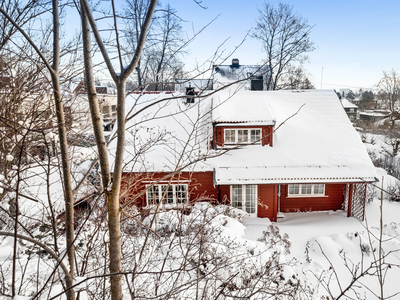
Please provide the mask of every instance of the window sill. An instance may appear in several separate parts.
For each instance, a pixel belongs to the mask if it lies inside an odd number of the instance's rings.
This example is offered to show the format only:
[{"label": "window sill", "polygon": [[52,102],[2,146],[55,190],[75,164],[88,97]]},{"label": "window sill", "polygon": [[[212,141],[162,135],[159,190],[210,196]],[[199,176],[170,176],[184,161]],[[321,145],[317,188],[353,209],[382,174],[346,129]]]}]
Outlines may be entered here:
[{"label": "window sill", "polygon": [[308,195],[289,195],[284,198],[327,198],[330,196],[326,195],[321,195],[321,194],[319,195],[312,194]]},{"label": "window sill", "polygon": [[242,143],[238,144],[224,144],[223,146],[219,146],[216,148],[223,149],[240,148],[242,148],[250,146],[262,146],[262,144],[260,143]]}]

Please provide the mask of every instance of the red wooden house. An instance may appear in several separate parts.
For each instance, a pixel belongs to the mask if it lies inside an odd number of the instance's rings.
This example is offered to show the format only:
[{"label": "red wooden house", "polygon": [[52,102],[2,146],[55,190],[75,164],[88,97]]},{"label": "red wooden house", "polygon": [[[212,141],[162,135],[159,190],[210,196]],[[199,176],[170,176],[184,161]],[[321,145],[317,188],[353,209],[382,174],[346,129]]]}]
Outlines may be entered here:
[{"label": "red wooden house", "polygon": [[[353,128],[334,91],[311,90],[307,91],[235,91],[231,90],[213,94],[207,97],[196,99],[194,103],[188,103],[185,98],[169,100],[171,94],[144,95],[137,101],[137,95],[127,99],[127,105],[138,102],[137,111],[150,104],[154,104],[127,123],[127,141],[125,150],[124,185],[121,195],[121,201],[133,200],[140,207],[157,204],[162,200],[163,205],[179,206],[197,201],[210,201],[214,203],[225,203],[244,210],[250,215],[258,217],[267,217],[276,222],[280,213],[301,211],[346,210],[348,215],[363,218],[367,184],[376,181],[374,167],[357,133]],[[115,145],[111,143],[110,154]]]}]

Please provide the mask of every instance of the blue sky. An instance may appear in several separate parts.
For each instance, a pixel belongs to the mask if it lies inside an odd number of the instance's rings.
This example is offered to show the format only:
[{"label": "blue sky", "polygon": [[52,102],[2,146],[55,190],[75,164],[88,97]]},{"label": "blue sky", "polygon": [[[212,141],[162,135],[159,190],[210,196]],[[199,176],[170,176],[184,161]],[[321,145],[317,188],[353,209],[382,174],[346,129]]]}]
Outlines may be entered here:
[{"label": "blue sky", "polygon": [[[283,3],[293,4],[294,10],[307,19],[310,25],[315,25],[312,31],[311,38],[315,43],[316,49],[308,55],[309,59],[306,68],[316,88],[331,89],[350,88],[354,90],[372,88],[377,84],[382,75],[382,71],[388,71],[394,69],[400,72],[400,0],[297,0]],[[228,53],[241,43],[247,32],[255,25],[255,21],[259,13],[258,9],[262,7],[263,0],[203,0],[202,4],[208,9],[200,9],[193,0],[169,0],[170,5],[176,9],[179,16],[186,20],[184,28],[188,35],[192,35],[192,28],[198,30],[218,16],[218,18],[188,47],[189,53],[185,59],[188,69],[197,62],[201,63],[211,56],[224,40],[228,39],[222,47]],[[258,64],[264,57],[260,42],[249,38],[229,59],[233,57],[239,58],[241,64]],[[161,1],[163,6],[169,1]],[[321,85],[322,68],[323,76]],[[276,3],[279,1],[270,1]]]}]

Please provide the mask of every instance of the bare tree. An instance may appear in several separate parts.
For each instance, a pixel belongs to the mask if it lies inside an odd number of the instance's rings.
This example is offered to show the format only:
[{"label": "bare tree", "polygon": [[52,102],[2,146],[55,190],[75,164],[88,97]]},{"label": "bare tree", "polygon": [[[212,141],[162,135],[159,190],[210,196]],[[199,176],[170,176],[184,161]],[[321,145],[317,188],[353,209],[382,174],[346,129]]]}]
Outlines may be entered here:
[{"label": "bare tree", "polygon": [[[51,41],[53,50],[49,53],[46,45],[39,45],[39,41],[29,35],[29,27],[26,31],[23,27],[26,26],[27,22],[19,23],[19,15],[13,14],[13,10],[10,11],[0,8],[0,12],[4,21],[10,23],[13,32],[18,31],[20,38],[30,44],[35,60],[35,64],[43,64],[51,80],[54,105],[57,121],[61,157],[62,157],[61,163],[63,172],[63,184],[65,200],[66,214],[66,225],[67,247],[69,266],[69,274],[66,278],[67,288],[72,286],[74,271],[74,233],[73,206],[74,202],[67,141],[67,132],[63,109],[62,95],[60,75],[60,60],[63,53],[68,48],[60,49],[60,13],[62,9],[58,5],[58,1],[53,0],[49,9],[45,5],[50,3],[37,3],[36,1],[28,2],[28,6],[20,8],[20,2],[17,3],[16,9],[18,13],[30,5],[44,9],[44,12],[51,12],[51,26],[45,27],[43,33],[46,41]],[[75,295],[73,289],[68,289],[68,299],[74,299]],[[34,21],[37,15],[32,15],[30,21]],[[29,60],[31,58],[25,57]]]},{"label": "bare tree", "polygon": [[[111,299],[118,300],[122,299],[121,253],[120,209],[119,205],[122,176],[123,157],[125,142],[125,113],[126,81],[137,65],[144,45],[147,33],[157,1],[153,0],[149,3],[145,20],[142,26],[137,46],[128,66],[124,67],[122,50],[118,33],[117,15],[113,5],[114,34],[115,34],[120,72],[116,72],[105,45],[101,36],[89,5],[86,0],[81,0],[82,25],[84,36],[85,70],[86,74],[86,83],[89,88],[88,96],[90,105],[92,109],[92,120],[94,120],[94,130],[99,156],[102,181],[106,199],[108,215],[108,225],[110,238],[109,247],[110,264],[111,280]],[[87,23],[89,23],[96,41],[104,60],[108,70],[117,87],[117,150],[115,154],[116,158],[113,170],[112,180],[106,145],[99,121],[97,96],[95,91],[93,91],[94,83],[94,79],[91,75],[92,70],[90,40]]]},{"label": "bare tree", "polygon": [[180,19],[175,15],[176,11],[168,4],[166,8],[162,12],[162,14],[159,18],[155,19],[156,24],[156,28],[153,34],[155,44],[148,59],[148,63],[153,63],[154,65],[149,67],[153,70],[152,71],[155,84],[155,90],[165,90],[165,87],[159,87],[159,83],[162,82],[166,83],[171,82],[182,69],[184,64],[179,61],[179,55],[182,54],[184,42],[181,31]]},{"label": "bare tree", "polygon": [[281,81],[280,88],[283,89],[315,89],[315,87],[311,82],[307,76],[305,72],[304,66],[300,65],[301,66],[288,65],[286,69],[287,69],[286,73],[281,77]]},{"label": "bare tree", "polygon": [[[47,58],[38,46],[26,33],[5,11],[0,11],[18,30],[30,44],[50,75],[57,117],[57,126],[60,138],[63,178],[66,207],[66,225],[69,267],[66,287],[62,291],[67,293],[68,299],[74,299],[75,295],[71,279],[79,269],[74,267],[77,261],[81,262],[79,270],[80,275],[94,273],[93,280],[97,277],[111,279],[111,299],[122,299],[122,276],[132,275],[132,287],[127,287],[136,295],[147,297],[168,298],[181,297],[187,287],[203,298],[250,297],[256,293],[289,295],[297,290],[297,280],[285,278],[285,282],[277,289],[274,280],[284,273],[279,263],[279,253],[275,253],[267,266],[259,264],[259,272],[252,273],[252,262],[253,254],[247,249],[242,249],[243,254],[238,261],[234,255],[225,263],[219,264],[225,258],[221,255],[214,255],[214,243],[218,237],[218,233],[208,226],[211,220],[206,220],[202,212],[192,216],[193,223],[184,223],[176,229],[172,229],[175,238],[171,240],[169,232],[165,234],[163,239],[156,239],[163,236],[150,226],[159,218],[156,213],[143,223],[149,222],[142,235],[122,236],[121,229],[121,213],[127,214],[127,208],[120,205],[124,147],[125,147],[125,112],[126,81],[137,65],[144,47],[146,37],[157,1],[151,1],[146,9],[146,15],[142,24],[138,41],[133,52],[125,53],[120,41],[119,32],[118,14],[113,4],[111,17],[116,51],[116,61],[109,57],[110,44],[105,43],[102,35],[104,32],[98,29],[93,10],[86,0],[81,0],[80,6],[85,64],[85,77],[99,159],[103,187],[100,193],[105,199],[107,211],[101,210],[91,224],[97,234],[92,236],[93,230],[84,236],[84,242],[88,240],[88,248],[79,259],[74,255],[74,248],[79,246],[75,239],[80,234],[79,229],[74,237],[73,200],[73,193],[66,136],[66,127],[62,105],[59,68],[60,50],[59,45],[58,2],[54,0],[52,9],[53,51]],[[106,65],[107,69],[117,88],[117,144],[113,169],[110,166],[98,108],[91,58],[95,50],[91,49],[90,28]],[[238,262],[250,262],[242,275],[232,271],[225,277],[222,271]],[[92,294],[108,299],[105,279]],[[123,255],[136,264],[123,273],[121,262]],[[175,171],[168,175],[167,180],[182,169],[181,158],[177,152],[178,163]],[[182,256],[177,265],[175,255],[164,257],[164,253],[174,254],[176,248]],[[108,217],[107,230],[100,228],[106,212]],[[47,278],[45,285],[53,282],[57,267],[54,267],[53,274]],[[185,147],[187,151],[180,156],[187,158],[196,150]],[[162,260],[162,269],[155,271],[151,268]],[[234,242],[228,241],[226,249],[234,248]],[[18,234],[15,226],[14,238],[25,238]],[[180,233],[185,232],[187,241],[182,241]],[[125,253],[121,243],[128,240]],[[38,288],[34,293],[37,297],[43,292]],[[58,234],[58,230],[53,229],[53,240]],[[137,217],[133,216],[128,218],[136,223]],[[92,246],[99,252],[90,252]],[[50,225],[55,227],[54,216]],[[48,193],[49,207],[51,203],[50,193]],[[184,229],[191,229],[192,224],[198,231]],[[157,68],[157,74],[161,74],[162,69]],[[15,224],[19,224],[19,219],[15,217]],[[156,285],[152,285],[153,279],[157,279]],[[156,252],[148,251],[149,248],[158,250]],[[178,216],[183,220],[184,213]],[[213,286],[212,290],[207,289],[209,285]],[[210,266],[211,272],[204,266]],[[148,282],[143,287],[141,282]],[[128,67],[123,63],[129,61]],[[165,280],[169,285],[163,286]],[[154,234],[152,239],[146,238]],[[109,265],[109,270],[104,266]],[[54,259],[58,262],[63,260]]]},{"label": "bare tree", "polygon": [[288,4],[279,3],[275,6],[265,1],[262,9],[259,10],[260,15],[255,28],[252,34],[253,37],[261,41],[264,50],[266,54],[266,64],[270,66],[272,73],[268,87],[273,90],[282,88],[280,86],[281,78],[291,64],[303,62],[306,58],[305,54],[314,50],[314,44],[310,39],[311,30],[313,26],[310,26],[307,21],[294,11],[292,6]]},{"label": "bare tree", "polygon": [[[361,293],[361,288],[364,288],[376,299],[384,300],[398,297],[400,292],[385,292],[385,288],[392,271],[400,268],[398,261],[398,257],[399,249],[391,246],[383,247],[392,241],[393,237],[387,237],[385,230],[388,224],[384,224],[384,215],[383,211],[384,203],[384,194],[393,195],[391,191],[383,189],[383,176],[382,178],[382,187],[374,186],[375,189],[380,191],[379,220],[379,226],[375,228],[369,225],[367,217],[363,226],[367,232],[359,232],[347,233],[348,238],[359,244],[359,253],[360,259],[356,261],[342,249],[338,255],[342,259],[336,262],[332,255],[327,254],[328,250],[316,240],[317,247],[328,263],[329,267],[329,271],[324,270],[325,275],[321,274],[314,274],[318,280],[319,284],[324,288],[329,295],[329,299],[366,299],[365,292]],[[369,277],[372,278],[378,282],[376,286],[372,287],[369,281],[364,280]],[[310,245],[308,243],[307,256],[307,260],[311,262],[309,249]],[[345,272],[340,272],[339,269],[344,267]],[[342,279],[347,277],[347,280]]]},{"label": "bare tree", "polygon": [[[137,84],[141,89],[145,88],[148,90],[165,90],[171,87],[171,83],[176,76],[182,71],[183,67],[180,57],[184,52],[185,41],[182,37],[181,26],[181,19],[176,15],[176,11],[169,4],[164,8],[156,10],[150,25],[147,40],[140,59],[136,68]],[[137,44],[145,14],[149,1],[132,0],[128,2],[127,16],[127,20],[132,20],[127,23],[126,40],[129,46],[134,50]]]},{"label": "bare tree", "polygon": [[[31,0],[22,2],[17,0],[10,0],[8,1],[4,1],[0,4],[0,8],[8,14],[19,26],[23,27],[29,24],[31,25],[35,22],[35,18],[37,18],[46,13],[47,1],[42,1],[41,5],[37,5],[37,1]],[[4,48],[12,37],[18,34],[18,30],[9,19],[3,18],[0,23],[0,51]]]},{"label": "bare tree", "polygon": [[396,121],[400,120],[400,76],[394,69],[389,72],[383,71],[383,76],[377,85],[379,92],[379,96],[384,103],[386,108],[391,112],[387,117],[390,123],[390,129],[393,130],[396,124]]}]

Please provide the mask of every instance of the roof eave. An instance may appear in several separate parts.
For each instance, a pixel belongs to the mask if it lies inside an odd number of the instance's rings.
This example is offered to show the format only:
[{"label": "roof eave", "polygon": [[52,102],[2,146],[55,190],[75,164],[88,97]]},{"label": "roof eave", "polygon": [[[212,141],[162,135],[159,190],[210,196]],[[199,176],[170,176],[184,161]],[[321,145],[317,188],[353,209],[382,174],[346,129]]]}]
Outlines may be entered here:
[{"label": "roof eave", "polygon": [[333,183],[331,184],[340,183],[342,184],[347,183],[371,183],[379,181],[376,177],[358,177],[360,178],[354,177],[334,177],[330,178],[270,178],[248,179],[243,179],[221,180],[216,178],[214,181],[217,185],[247,184],[291,184],[312,183]]}]

